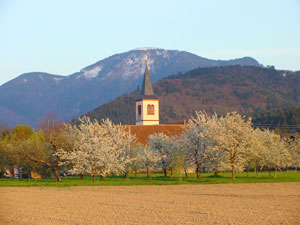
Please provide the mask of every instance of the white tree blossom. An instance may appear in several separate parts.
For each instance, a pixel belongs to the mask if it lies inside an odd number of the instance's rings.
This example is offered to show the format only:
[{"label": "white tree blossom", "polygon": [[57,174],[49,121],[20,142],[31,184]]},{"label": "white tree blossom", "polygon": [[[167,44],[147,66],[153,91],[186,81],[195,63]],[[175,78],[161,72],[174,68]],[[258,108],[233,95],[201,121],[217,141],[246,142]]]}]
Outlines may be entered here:
[{"label": "white tree blossom", "polygon": [[117,174],[124,173],[126,169],[126,167],[132,160],[129,156],[130,149],[136,138],[128,132],[124,126],[117,125],[113,125],[109,119],[103,120],[100,126],[97,121],[91,122],[88,117],[83,117],[80,121],[81,123],[78,127],[74,126],[68,126],[69,133],[77,136],[74,139],[74,147],[73,151],[67,152],[63,151],[59,153],[61,158],[72,164],[72,169],[69,171],[73,174],[89,174],[93,176],[93,178],[97,175],[105,176],[111,173]]},{"label": "white tree blossom", "polygon": [[213,117],[209,117],[206,113],[202,112],[196,112],[196,118],[192,117],[184,126],[185,133],[186,137],[186,147],[188,154],[188,158],[190,165],[195,167],[196,176],[199,180],[201,171],[205,166],[208,162],[208,152],[212,153],[211,151],[213,147],[213,141],[211,138],[211,132],[212,128],[212,123],[215,119],[215,114]]},{"label": "white tree blossom", "polygon": [[167,170],[170,165],[170,142],[169,137],[162,133],[156,133],[151,135],[150,134],[148,144],[151,151],[156,152],[160,157],[160,159],[158,163],[159,165],[162,169],[165,177],[167,176]]},{"label": "white tree blossom", "polygon": [[170,167],[174,169],[179,175],[179,180],[182,181],[182,173],[184,170],[187,178],[187,170],[189,166],[188,153],[186,146],[186,135],[182,134],[178,136],[173,136],[169,138],[169,145],[168,145],[170,156]]},{"label": "white tree blossom", "polygon": [[274,169],[274,176],[276,179],[276,171],[282,167],[285,167],[291,164],[291,155],[289,151],[288,150],[288,143],[285,141],[281,139],[280,135],[276,134],[273,132],[268,130],[264,130],[264,131],[259,134],[261,134],[261,138],[263,142],[263,149],[260,153],[262,160],[262,166],[266,166],[270,169]]},{"label": "white tree blossom", "polygon": [[289,149],[291,156],[291,166],[295,167],[297,172],[297,170],[300,166],[300,142],[299,138],[293,141],[290,141]]},{"label": "white tree blossom", "polygon": [[215,149],[224,153],[223,158],[224,156],[225,163],[229,163],[231,167],[232,171],[232,179],[236,179],[236,171],[243,171],[244,168],[247,162],[252,155],[255,150],[254,145],[255,147],[255,132],[252,126],[251,119],[245,120],[245,118],[235,112],[227,113],[226,115],[219,118],[216,121],[217,128],[213,130],[213,133],[208,134],[213,140],[215,147]]},{"label": "white tree blossom", "polygon": [[138,163],[142,166],[140,167],[144,167],[146,170],[150,180],[152,179],[152,171],[158,167],[158,163],[161,159],[161,155],[157,151],[153,151],[149,146],[144,146],[146,147],[139,147],[138,158]]}]

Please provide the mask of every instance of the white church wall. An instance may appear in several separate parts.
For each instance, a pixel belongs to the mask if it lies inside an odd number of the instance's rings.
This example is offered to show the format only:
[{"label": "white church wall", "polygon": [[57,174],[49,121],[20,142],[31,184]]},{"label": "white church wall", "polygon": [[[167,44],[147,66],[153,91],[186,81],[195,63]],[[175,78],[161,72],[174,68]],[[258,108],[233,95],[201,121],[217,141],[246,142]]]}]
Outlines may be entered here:
[{"label": "white church wall", "polygon": [[[143,99],[141,100],[136,102],[136,124],[139,125],[154,125],[159,124],[159,100],[157,99]],[[153,105],[154,107],[154,114],[152,115],[150,114],[149,116],[148,112],[148,108],[147,110],[148,105]],[[141,115],[138,115],[138,108],[139,104],[141,107]]]}]

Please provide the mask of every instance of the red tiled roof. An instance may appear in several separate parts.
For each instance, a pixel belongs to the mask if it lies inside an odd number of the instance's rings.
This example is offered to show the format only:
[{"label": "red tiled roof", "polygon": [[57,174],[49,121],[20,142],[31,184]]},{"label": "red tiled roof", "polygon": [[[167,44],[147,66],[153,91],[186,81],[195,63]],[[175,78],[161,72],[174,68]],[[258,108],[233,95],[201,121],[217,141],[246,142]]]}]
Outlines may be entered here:
[{"label": "red tiled roof", "polygon": [[137,141],[143,144],[147,144],[148,139],[150,134],[159,133],[163,133],[168,136],[171,136],[179,134],[183,132],[183,125],[181,124],[161,124],[159,125],[127,125],[127,126],[131,133],[136,135],[137,139]]},{"label": "red tiled roof", "polygon": [[300,136],[299,134],[281,134],[282,137],[287,138],[296,137],[294,138],[299,138]]}]

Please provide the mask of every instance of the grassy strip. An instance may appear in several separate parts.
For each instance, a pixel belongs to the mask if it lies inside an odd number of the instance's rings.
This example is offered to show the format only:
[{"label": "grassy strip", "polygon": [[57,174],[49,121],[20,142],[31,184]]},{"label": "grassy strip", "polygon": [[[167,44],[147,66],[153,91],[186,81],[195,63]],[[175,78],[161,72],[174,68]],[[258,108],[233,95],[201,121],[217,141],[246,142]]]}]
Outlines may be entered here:
[{"label": "grassy strip", "polygon": [[300,172],[290,171],[288,172],[284,171],[277,173],[277,179],[268,176],[270,175],[266,172],[259,172],[257,178],[255,173],[249,171],[249,177],[247,177],[247,173],[245,172],[237,174],[237,178],[234,182],[231,178],[231,173],[226,172],[222,174],[221,172],[219,176],[215,176],[211,173],[201,173],[201,179],[196,179],[195,174],[189,174],[187,178],[183,177],[183,181],[180,182],[177,174],[173,175],[172,179],[169,174],[166,178],[161,174],[153,174],[152,180],[149,180],[145,174],[139,174],[135,178],[132,174],[129,180],[125,180],[123,176],[109,176],[102,179],[98,177],[97,178],[94,184],[90,176],[85,176],[83,180],[80,180],[80,178],[75,176],[66,177],[62,177],[62,182],[58,183],[54,181],[54,178],[36,179],[38,180],[30,179],[24,179],[20,180],[16,179],[0,178],[0,187],[20,187],[43,186],[59,187],[78,186],[119,186],[126,185],[124,186],[137,185],[166,185],[189,184],[209,184],[232,183],[261,183],[284,182],[300,182]]}]

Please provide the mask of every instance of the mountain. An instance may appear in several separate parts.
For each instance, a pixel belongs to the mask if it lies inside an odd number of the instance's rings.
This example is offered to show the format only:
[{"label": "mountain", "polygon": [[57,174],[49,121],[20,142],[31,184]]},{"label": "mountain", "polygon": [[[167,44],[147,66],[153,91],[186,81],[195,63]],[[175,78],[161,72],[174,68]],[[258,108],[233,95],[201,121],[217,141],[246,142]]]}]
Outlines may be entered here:
[{"label": "mountain", "polygon": [[[160,123],[170,123],[178,121],[182,121],[190,118],[196,110],[204,110],[209,113],[217,112],[219,114],[224,114],[230,111],[236,111],[248,115],[259,115],[264,118],[262,112],[269,110],[294,106],[300,106],[300,72],[281,71],[270,68],[265,68],[249,66],[237,66],[205,68],[199,68],[188,72],[182,75],[177,75],[162,79],[153,85],[155,94],[160,98]],[[139,95],[138,90],[124,95],[83,115],[99,120],[109,117],[114,123],[131,124],[135,124],[135,100]],[[78,123],[78,120],[73,120],[73,123]]]},{"label": "mountain", "polygon": [[203,67],[209,67],[235,65],[242,65],[262,66],[255,59],[248,57],[226,61],[224,60],[210,60],[185,51],[157,49],[153,48],[142,48],[111,56],[84,68],[79,72],[66,76],[62,76],[38,72],[23,74],[16,78],[0,86],[0,124],[6,124],[12,126],[21,123],[26,123],[33,126],[48,113],[54,114],[59,119],[67,121],[95,108],[125,93],[135,90],[141,82],[144,69],[144,59],[147,54],[149,68],[153,83],[172,74],[183,73],[192,69]]}]

